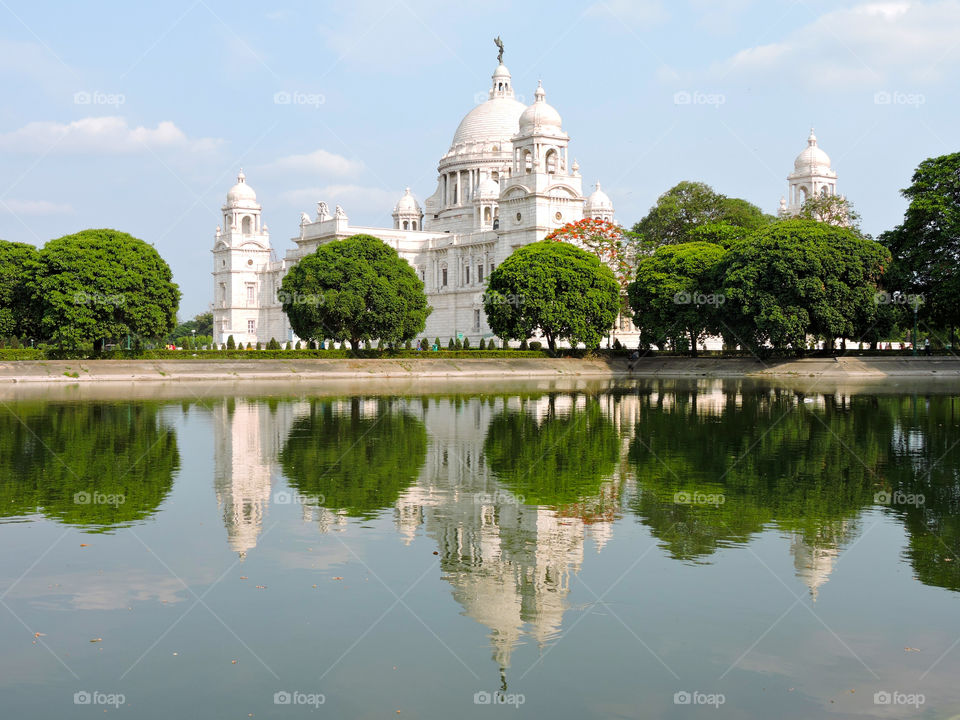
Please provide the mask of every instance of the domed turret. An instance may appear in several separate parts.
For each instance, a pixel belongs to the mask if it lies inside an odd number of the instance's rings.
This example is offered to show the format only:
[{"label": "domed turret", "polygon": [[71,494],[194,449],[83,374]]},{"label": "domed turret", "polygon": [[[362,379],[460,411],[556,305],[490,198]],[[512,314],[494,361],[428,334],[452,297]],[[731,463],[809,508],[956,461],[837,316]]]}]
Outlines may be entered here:
[{"label": "domed turret", "polygon": [[796,215],[807,200],[813,197],[829,197],[837,194],[837,173],[832,169],[830,156],[820,148],[814,130],[811,128],[806,147],[797,157],[794,164],[794,170],[788,177],[790,191],[786,209],[780,209],[780,216]]},{"label": "domed turret", "polygon": [[612,202],[608,195],[602,190],[599,180],[595,186],[595,190],[587,199],[584,206],[584,217],[601,220],[612,221],[614,213],[614,207]]},{"label": "domed turret", "polygon": [[521,115],[519,121],[519,132],[522,137],[534,133],[541,134],[562,134],[562,119],[558,111],[545,101],[545,92],[540,82],[535,94],[535,102],[528,107]]},{"label": "domed turret", "polygon": [[237,183],[227,192],[227,206],[233,206],[246,205],[244,206],[256,205],[257,197],[255,192],[246,182],[246,177],[241,168],[237,177]]},{"label": "domed turret", "polygon": [[422,229],[422,224],[423,212],[415,197],[413,195],[409,187],[407,187],[404,194],[398,202],[392,214],[394,219],[394,229],[417,230]]},{"label": "domed turret", "polygon": [[812,128],[808,141],[808,147],[799,154],[795,161],[795,171],[799,173],[808,172],[812,170],[824,169],[829,171],[831,168],[831,158],[818,146],[816,136]]},{"label": "domed turret", "polygon": [[524,104],[516,100],[509,71],[504,65],[499,64],[492,77],[492,84],[487,100],[474,108],[463,118],[454,135],[451,149],[473,143],[488,143],[499,144],[508,143],[510,139],[517,131],[518,119],[525,109]]},{"label": "domed turret", "polygon": [[485,177],[480,183],[477,189],[476,196],[477,199],[498,199],[500,194],[500,187],[499,183],[490,177]]}]

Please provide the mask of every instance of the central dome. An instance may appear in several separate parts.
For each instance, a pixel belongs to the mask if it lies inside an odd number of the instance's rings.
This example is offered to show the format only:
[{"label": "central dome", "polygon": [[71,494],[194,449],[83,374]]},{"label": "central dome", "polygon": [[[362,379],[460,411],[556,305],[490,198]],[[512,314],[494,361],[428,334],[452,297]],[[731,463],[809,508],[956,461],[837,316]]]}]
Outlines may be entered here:
[{"label": "central dome", "polygon": [[512,97],[501,96],[489,99],[471,110],[463,119],[457,129],[452,142],[453,146],[477,142],[486,142],[497,141],[506,143],[518,132],[520,115],[525,111],[526,106]]},{"label": "central dome", "polygon": [[814,171],[831,170],[831,160],[828,154],[819,147],[817,139],[812,129],[808,141],[808,147],[803,150],[798,156],[795,161],[795,172],[800,173]]}]

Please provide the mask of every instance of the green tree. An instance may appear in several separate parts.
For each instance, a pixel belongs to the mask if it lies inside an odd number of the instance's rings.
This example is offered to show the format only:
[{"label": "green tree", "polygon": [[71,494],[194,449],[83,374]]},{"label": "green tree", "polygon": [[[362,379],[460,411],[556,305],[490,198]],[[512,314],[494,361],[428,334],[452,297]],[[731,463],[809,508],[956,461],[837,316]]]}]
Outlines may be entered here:
[{"label": "green tree", "polygon": [[854,337],[866,330],[877,315],[877,287],[889,263],[889,255],[882,246],[847,229],[813,221],[788,220],[763,228],[730,248],[725,261],[722,320],[727,331],[742,345],[756,350],[768,342],[777,350],[791,349],[798,354],[805,352],[808,333],[829,339]]},{"label": "green tree", "polygon": [[657,202],[643,219],[634,225],[633,230],[648,247],[687,242],[691,240],[690,234],[698,227],[713,223],[720,223],[749,230],[757,229],[773,221],[772,217],[764,214],[760,209],[745,200],[727,197],[715,191],[705,183],[700,182],[682,181],[659,197]]},{"label": "green tree", "polygon": [[911,185],[901,193],[910,202],[902,223],[879,238],[889,248],[894,260],[894,267],[888,288],[924,296],[925,302],[921,311],[935,326],[953,329],[960,323],[960,274],[956,271],[960,248],[960,152],[924,160],[914,172]]},{"label": "green tree", "polygon": [[638,264],[635,281],[629,287],[630,304],[634,312],[634,323],[640,329],[642,341],[663,347],[665,343],[685,336],[692,355],[696,357],[698,344],[708,335],[720,332],[718,309],[723,303],[721,268],[726,252],[720,245],[703,242],[695,242],[657,248],[653,255],[641,259]]},{"label": "green tree", "polygon": [[833,225],[848,228],[860,235],[860,214],[855,211],[852,203],[842,196],[830,195],[828,196],[814,196],[807,199],[802,205],[795,218],[803,220],[810,220],[827,223]]},{"label": "green tree", "polygon": [[10,336],[25,337],[33,336],[38,328],[38,318],[35,304],[31,297],[31,288],[34,282],[39,260],[39,252],[33,245],[0,240],[0,337],[5,338]]},{"label": "green tree", "polygon": [[518,249],[491,273],[484,299],[484,306],[490,327],[500,337],[524,340],[538,330],[546,339],[551,351],[555,351],[557,340],[566,339],[572,344],[584,343],[587,348],[595,348],[612,326],[620,310],[620,288],[611,270],[592,254],[566,243],[541,241]]},{"label": "green tree", "polygon": [[423,423],[411,414],[391,406],[390,401],[380,400],[376,417],[361,413],[361,399],[352,398],[349,414],[338,413],[332,402],[312,401],[309,413],[294,422],[280,455],[280,463],[291,486],[307,497],[316,497],[319,503],[333,510],[344,510],[349,516],[370,518],[382,509],[393,506],[401,493],[415,481],[426,458],[427,434]]},{"label": "green tree", "polygon": [[321,245],[314,254],[304,258],[292,268],[283,281],[279,295],[292,327],[299,337],[322,340],[331,337],[346,337],[356,352],[364,340],[380,339],[395,342],[402,342],[414,337],[424,328],[426,319],[430,311],[421,281],[409,263],[400,258],[396,251],[378,238],[368,235],[355,235],[346,239]]},{"label": "green tree", "polygon": [[226,349],[231,350],[236,350],[236,343],[233,335],[229,335],[226,345]]},{"label": "green tree", "polygon": [[163,338],[174,328],[180,293],[168,265],[151,245],[125,233],[108,229],[84,231],[49,241],[40,252],[34,296],[41,313],[41,333],[61,347],[76,347],[92,341],[95,351],[100,351],[105,340],[118,340],[129,334],[150,338]]},{"label": "green tree", "polygon": [[0,417],[0,516],[18,516],[38,512],[48,517],[95,532],[128,525],[151,516],[171,490],[180,462],[176,432],[163,419],[161,404],[138,403],[16,404]]},{"label": "green tree", "polygon": [[562,396],[549,395],[545,414],[538,419],[524,409],[501,411],[490,423],[484,443],[484,456],[499,481],[530,504],[565,505],[596,494],[602,482],[610,478],[618,457],[619,437],[612,423],[604,416],[599,402],[591,396],[582,409],[577,408],[575,398],[570,398],[572,406],[558,411],[557,402]]}]

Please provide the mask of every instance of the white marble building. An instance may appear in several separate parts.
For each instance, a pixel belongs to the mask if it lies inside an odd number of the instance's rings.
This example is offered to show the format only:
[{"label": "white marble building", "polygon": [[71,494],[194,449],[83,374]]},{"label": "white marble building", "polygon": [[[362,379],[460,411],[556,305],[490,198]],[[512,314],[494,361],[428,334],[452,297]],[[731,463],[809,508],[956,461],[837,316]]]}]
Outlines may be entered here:
[{"label": "white marble building", "polygon": [[282,342],[296,339],[276,297],[285,272],[321,244],[360,233],[374,235],[395,248],[421,276],[432,311],[421,337],[442,339],[468,337],[474,346],[483,338],[493,339],[483,311],[484,286],[489,273],[518,247],[540,240],[554,229],[587,216],[613,221],[614,205],[598,185],[590,197],[584,197],[579,166],[569,153],[569,136],[563,131],[560,113],[546,101],[545,89],[537,87],[534,103],[527,107],[516,99],[509,70],[501,62],[493,74],[488,99],[471,110],[459,124],[448,151],[439,159],[437,190],[420,205],[408,188],[393,210],[393,228],[354,226],[339,204],[331,214],[325,202],[318,202],[315,217],[303,213],[294,247],[281,259],[275,255],[257,198],[242,172],[228,193],[214,247],[214,342],[224,343],[231,334],[237,343],[268,342],[272,337]]},{"label": "white marble building", "polygon": [[829,155],[819,147],[817,138],[812,127],[806,147],[797,157],[794,164],[794,171],[788,175],[789,197],[781,197],[779,215],[785,217],[796,215],[807,200],[812,197],[831,197],[837,195],[837,174],[833,169]]}]

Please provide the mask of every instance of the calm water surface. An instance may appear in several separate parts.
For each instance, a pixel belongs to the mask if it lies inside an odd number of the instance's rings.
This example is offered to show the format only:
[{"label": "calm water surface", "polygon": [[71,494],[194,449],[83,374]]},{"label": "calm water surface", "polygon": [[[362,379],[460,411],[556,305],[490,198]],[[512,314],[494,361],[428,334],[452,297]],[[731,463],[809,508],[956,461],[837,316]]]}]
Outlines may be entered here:
[{"label": "calm water surface", "polygon": [[952,718],[960,714],[960,396],[942,390],[863,392],[774,387],[740,381],[660,381],[577,390],[418,396],[219,396],[213,388],[183,400],[5,401],[0,415],[0,717],[44,719],[114,715],[141,718],[493,718]]}]

